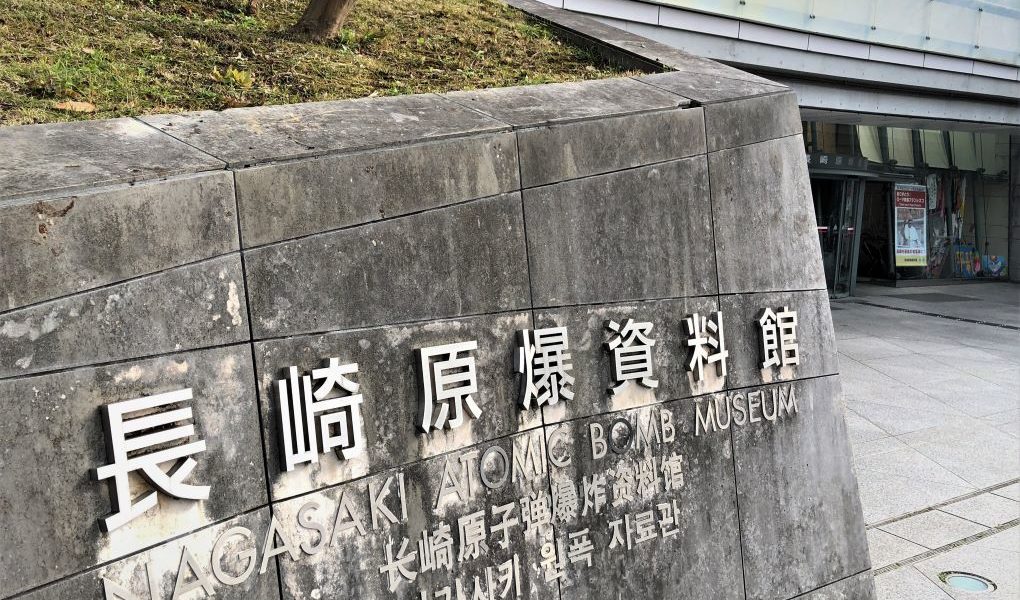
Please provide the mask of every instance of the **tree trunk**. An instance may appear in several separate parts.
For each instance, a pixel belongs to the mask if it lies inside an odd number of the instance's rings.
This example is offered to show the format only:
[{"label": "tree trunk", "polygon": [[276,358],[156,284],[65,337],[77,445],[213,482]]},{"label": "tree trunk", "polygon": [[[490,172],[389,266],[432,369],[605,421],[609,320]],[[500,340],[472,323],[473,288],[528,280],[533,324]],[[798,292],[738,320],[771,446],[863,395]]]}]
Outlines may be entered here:
[{"label": "tree trunk", "polygon": [[295,32],[317,41],[329,39],[335,36],[353,7],[355,0],[309,0],[309,4],[299,22],[295,27]]}]

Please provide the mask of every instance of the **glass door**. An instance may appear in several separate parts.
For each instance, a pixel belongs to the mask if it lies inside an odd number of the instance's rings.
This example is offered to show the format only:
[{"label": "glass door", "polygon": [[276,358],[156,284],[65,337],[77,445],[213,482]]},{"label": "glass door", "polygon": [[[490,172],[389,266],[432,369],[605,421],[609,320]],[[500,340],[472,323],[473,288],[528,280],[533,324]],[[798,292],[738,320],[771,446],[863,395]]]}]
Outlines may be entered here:
[{"label": "glass door", "polygon": [[856,281],[857,257],[859,250],[860,211],[863,195],[863,185],[861,180],[848,178],[834,179],[818,179],[811,180],[816,215],[817,227],[821,248],[827,286],[832,297],[844,297],[853,293]]},{"label": "glass door", "polygon": [[832,295],[837,298],[852,295],[855,287],[859,246],[860,212],[863,195],[863,185],[860,179],[847,179],[842,182],[840,203],[839,236],[839,248]]}]

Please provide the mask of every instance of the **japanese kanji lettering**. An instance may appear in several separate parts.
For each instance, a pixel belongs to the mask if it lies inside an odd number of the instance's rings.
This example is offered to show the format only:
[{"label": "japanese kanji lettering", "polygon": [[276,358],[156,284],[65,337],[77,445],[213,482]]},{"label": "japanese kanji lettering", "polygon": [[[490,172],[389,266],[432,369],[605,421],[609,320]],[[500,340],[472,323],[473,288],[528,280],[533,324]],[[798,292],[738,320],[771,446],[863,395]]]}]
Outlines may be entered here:
[{"label": "japanese kanji lettering", "polygon": [[[113,514],[100,519],[100,526],[106,533],[115,530],[157,505],[157,491],[179,499],[202,500],[209,498],[210,487],[184,483],[197,464],[193,456],[206,451],[205,440],[188,441],[196,434],[191,407],[181,405],[193,399],[191,388],[114,403],[103,407],[102,414],[106,437],[107,452],[112,463],[95,469],[94,476],[97,481],[112,479],[112,494]],[[139,470],[154,490],[136,498],[131,497],[129,474]],[[159,465],[175,460],[171,468],[165,470]]]},{"label": "japanese kanji lettering", "polygon": [[697,312],[685,319],[685,325],[688,336],[687,345],[694,349],[687,367],[693,374],[696,381],[704,380],[705,367],[715,363],[719,377],[725,377],[727,372],[726,365],[728,354],[725,345],[722,314],[717,310],[713,316],[701,316]]},{"label": "japanese kanji lettering", "polygon": [[609,389],[610,393],[617,394],[627,381],[635,380],[647,388],[656,388],[659,382],[653,378],[653,361],[652,350],[656,340],[649,337],[653,327],[652,323],[636,323],[630,318],[621,326],[618,322],[610,320],[605,322],[605,327],[614,333],[605,344],[607,349],[612,352],[611,377],[614,383]]},{"label": "japanese kanji lettering", "polygon": [[566,327],[554,327],[532,330],[517,331],[517,353],[515,357],[515,372],[522,374],[519,401],[520,407],[525,410],[544,405],[556,405],[561,399],[572,400],[574,379],[571,375],[572,367]]},{"label": "japanese kanji lettering", "polygon": [[774,366],[781,367],[799,364],[799,348],[796,331],[798,320],[796,311],[792,311],[784,305],[779,312],[774,312],[769,308],[764,309],[759,321],[762,343],[762,353],[763,357],[762,368],[766,369]]},{"label": "japanese kanji lettering", "polygon": [[[356,363],[340,365],[338,358],[330,358],[325,367],[313,370],[311,374],[299,377],[297,366],[290,366],[288,379],[277,381],[284,471],[292,471],[296,465],[304,463],[317,463],[320,454],[335,449],[338,458],[345,460],[363,454],[365,447],[360,407],[363,401],[358,384],[346,377],[359,371]],[[313,391],[313,381],[321,382]]]},{"label": "japanese kanji lettering", "polygon": [[465,421],[465,413],[473,418],[479,418],[481,411],[473,397],[477,390],[477,380],[474,357],[470,353],[478,348],[476,340],[425,348],[416,351],[416,365],[421,385],[417,428],[423,433],[460,427]]}]

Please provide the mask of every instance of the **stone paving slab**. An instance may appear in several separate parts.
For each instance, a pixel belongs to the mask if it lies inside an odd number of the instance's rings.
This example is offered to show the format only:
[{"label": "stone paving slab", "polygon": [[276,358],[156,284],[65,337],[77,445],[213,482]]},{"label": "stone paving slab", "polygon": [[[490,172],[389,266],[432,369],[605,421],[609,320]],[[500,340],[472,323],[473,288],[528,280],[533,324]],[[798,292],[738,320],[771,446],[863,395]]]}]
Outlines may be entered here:
[{"label": "stone paving slab", "polygon": [[224,163],[135,119],[121,118],[101,121],[43,124],[0,128],[0,148],[4,149],[5,158],[0,165],[0,199],[58,193],[67,194],[90,187],[126,183],[223,168]]},{"label": "stone paving slab", "polygon": [[871,598],[875,596],[874,580],[870,572],[864,572],[827,585],[821,588],[797,597],[803,600],[856,600],[864,598]]},{"label": "stone paving slab", "polygon": [[882,600],[954,600],[951,596],[940,588],[913,566],[903,568],[879,575],[874,579],[878,598]]},{"label": "stone paving slab", "polygon": [[928,551],[927,548],[898,536],[879,529],[868,529],[867,535],[870,554],[873,569],[877,570],[905,559],[920,555]]},{"label": "stone paving slab", "polygon": [[960,486],[967,486],[971,484],[936,462],[926,457],[914,448],[906,447],[865,457],[856,458],[855,463],[858,469],[915,478],[921,480]]},{"label": "stone paving slab", "polygon": [[920,480],[913,477],[858,469],[859,488],[865,523],[872,524],[924,509],[966,494],[975,492],[977,488],[971,485],[964,486]]},{"label": "stone paving slab", "polygon": [[1014,483],[1010,485],[993,490],[993,494],[1008,498],[1020,502],[1020,483]]},{"label": "stone paving slab", "polygon": [[959,517],[938,510],[934,510],[882,526],[882,530],[918,544],[930,549],[935,549],[959,540],[984,531],[986,527]]},{"label": "stone paving slab", "polygon": [[1012,500],[991,494],[984,494],[964,500],[942,507],[941,511],[978,523],[987,527],[996,527],[1015,520],[1020,519],[1020,502]]},{"label": "stone paving slab", "polygon": [[935,556],[916,564],[916,569],[955,600],[973,600],[975,593],[957,590],[940,581],[938,574],[949,571],[956,571],[979,574],[996,583],[996,589],[979,597],[1000,600],[1012,600],[1020,596],[1020,549],[1011,551],[987,547],[982,547],[970,544]]}]

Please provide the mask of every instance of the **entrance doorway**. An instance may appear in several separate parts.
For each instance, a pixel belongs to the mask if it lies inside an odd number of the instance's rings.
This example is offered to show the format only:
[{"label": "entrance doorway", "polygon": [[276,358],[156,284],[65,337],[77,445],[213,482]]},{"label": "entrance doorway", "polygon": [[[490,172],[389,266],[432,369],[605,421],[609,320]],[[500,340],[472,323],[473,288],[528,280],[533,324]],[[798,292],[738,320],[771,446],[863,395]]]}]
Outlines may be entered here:
[{"label": "entrance doorway", "polygon": [[885,283],[895,282],[894,250],[892,242],[893,226],[890,207],[892,202],[893,183],[888,181],[868,181],[865,185],[860,234],[860,247],[858,265],[858,279],[867,281]]},{"label": "entrance doorway", "polygon": [[839,177],[827,178],[820,177],[810,179],[827,286],[832,297],[843,297],[853,294],[856,285],[861,207],[864,190],[864,181],[854,177]]}]

